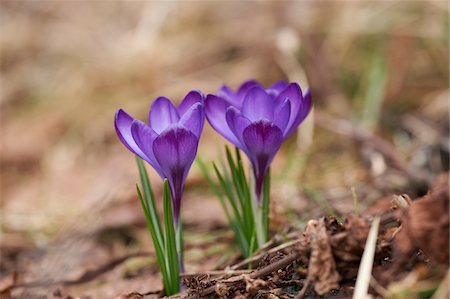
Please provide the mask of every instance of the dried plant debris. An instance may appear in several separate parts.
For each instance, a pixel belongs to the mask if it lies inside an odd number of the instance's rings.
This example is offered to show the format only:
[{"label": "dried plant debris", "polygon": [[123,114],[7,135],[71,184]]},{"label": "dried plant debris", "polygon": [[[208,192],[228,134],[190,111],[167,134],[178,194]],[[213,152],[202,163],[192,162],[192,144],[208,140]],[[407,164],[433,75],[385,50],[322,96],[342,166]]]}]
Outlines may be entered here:
[{"label": "dried plant debris", "polygon": [[[212,296],[219,298],[309,298],[351,298],[362,255],[373,217],[367,214],[363,216],[350,214],[342,224],[333,217],[325,217],[315,220],[310,220],[303,233],[289,234],[295,238],[286,242],[287,246],[273,241],[270,248],[265,248],[265,254],[261,253],[250,259],[250,264],[258,263],[257,269],[249,271],[237,270],[214,271],[214,275],[201,273],[187,277],[185,282],[189,289],[173,298],[201,298]],[[445,267],[432,268],[436,265],[448,265],[448,234],[449,225],[448,210],[449,192],[446,183],[434,187],[428,195],[413,201],[406,195],[398,195],[393,198],[391,210],[382,215],[375,250],[372,274],[376,279],[371,282],[370,293],[382,297],[401,293],[401,288],[408,286],[413,279],[420,286],[423,279],[423,289],[418,287],[417,294],[423,291],[431,294],[437,290],[446,273]],[[230,269],[238,269],[232,265]],[[407,262],[408,268],[403,267]],[[391,284],[394,280],[399,282]]]},{"label": "dried plant debris", "polygon": [[410,206],[402,211],[401,219],[402,227],[396,236],[394,242],[394,256],[398,267],[407,262],[411,254],[421,250],[427,258],[436,263],[444,265],[449,265],[449,186],[446,184],[435,186],[431,193],[417,200],[412,202]]},{"label": "dried plant debris", "polygon": [[311,252],[309,260],[307,282],[302,290],[306,290],[306,286],[312,283],[317,294],[322,295],[333,289],[337,289],[339,286],[340,277],[336,270],[336,264],[332,252],[329,236],[326,229],[325,218],[321,218],[320,220],[310,220],[305,231],[304,237],[305,237],[310,245]]},{"label": "dried plant debris", "polygon": [[[370,228],[375,214],[381,218],[373,262],[371,287],[368,293],[383,298],[410,298],[422,296],[429,297],[435,292],[445,292],[446,277],[449,260],[448,250],[449,220],[449,190],[447,176],[439,179],[426,196],[412,201],[407,194],[389,196],[390,209],[371,209],[375,213],[351,214],[346,216],[342,222],[331,216],[310,220],[303,231],[293,231],[283,237],[276,236],[253,256],[243,261],[228,262],[227,269],[196,273],[188,273],[183,275],[186,290],[170,298],[279,298],[350,298],[353,294],[356,278]],[[153,292],[154,288],[135,288],[130,285],[130,289],[115,293],[116,298],[156,298],[162,296],[162,292]],[[7,296],[14,285],[23,283],[16,278],[10,277],[2,280],[1,294]],[[54,291],[51,298],[73,298],[69,295],[74,289],[66,289],[62,291]],[[63,284],[67,287],[87,282],[84,280]],[[387,197],[383,197],[383,202],[388,202]],[[55,285],[52,290],[59,286]]]}]

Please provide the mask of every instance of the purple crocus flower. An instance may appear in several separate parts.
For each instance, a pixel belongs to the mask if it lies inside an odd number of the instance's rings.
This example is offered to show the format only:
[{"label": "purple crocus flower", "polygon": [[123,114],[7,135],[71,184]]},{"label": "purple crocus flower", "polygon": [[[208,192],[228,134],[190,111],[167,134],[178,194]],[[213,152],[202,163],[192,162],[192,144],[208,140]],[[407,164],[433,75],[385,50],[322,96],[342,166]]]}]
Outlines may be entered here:
[{"label": "purple crocus flower", "polygon": [[255,191],[259,201],[263,182],[269,166],[284,140],[289,137],[305,118],[311,109],[311,97],[308,89],[303,96],[301,89],[297,83],[289,83],[285,81],[277,82],[267,89],[254,80],[243,82],[236,92],[225,85],[220,88],[216,95],[208,95],[205,101],[205,110],[207,119],[214,129],[229,141],[245,152],[252,164],[255,180]]},{"label": "purple crocus flower", "polygon": [[204,122],[204,96],[198,91],[191,91],[185,97],[178,107],[174,106],[169,99],[162,97],[157,98],[153,103],[150,109],[148,119],[148,125],[141,121],[133,118],[120,108],[115,114],[115,127],[118,137],[127,148],[152,166],[162,178],[167,178],[170,186],[174,212],[174,221],[177,226],[180,213],[181,197],[188,172],[196,156],[200,135],[202,131]]}]

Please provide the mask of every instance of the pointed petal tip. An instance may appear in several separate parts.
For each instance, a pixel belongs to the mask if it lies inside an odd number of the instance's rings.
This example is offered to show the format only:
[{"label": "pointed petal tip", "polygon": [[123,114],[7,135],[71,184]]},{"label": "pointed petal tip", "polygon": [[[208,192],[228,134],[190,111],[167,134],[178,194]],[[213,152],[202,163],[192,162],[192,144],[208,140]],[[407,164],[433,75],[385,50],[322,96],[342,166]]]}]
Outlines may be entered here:
[{"label": "pointed petal tip", "polygon": [[266,90],[259,86],[252,86],[246,94],[244,98],[241,111],[243,115],[252,121],[257,121],[264,118],[273,121],[274,117],[274,113],[275,103],[272,98],[267,92]]},{"label": "pointed petal tip", "polygon": [[179,122],[179,124],[186,128],[193,133],[194,133],[198,140],[199,138],[200,140],[200,136],[203,129],[204,123],[205,114],[204,109],[204,104],[200,102],[197,102],[188,109],[181,118]]},{"label": "pointed petal tip", "polygon": [[169,99],[165,97],[158,97],[152,104],[149,112],[148,123],[151,128],[157,133],[159,134],[165,129],[172,124],[178,122],[180,118],[180,116],[177,109]]}]

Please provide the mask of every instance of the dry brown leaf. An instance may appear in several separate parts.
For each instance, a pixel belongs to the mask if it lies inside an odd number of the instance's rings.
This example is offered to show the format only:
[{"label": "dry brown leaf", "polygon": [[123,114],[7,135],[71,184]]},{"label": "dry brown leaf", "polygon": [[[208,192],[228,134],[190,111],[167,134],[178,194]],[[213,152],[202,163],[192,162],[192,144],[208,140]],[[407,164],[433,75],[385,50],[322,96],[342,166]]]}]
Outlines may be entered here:
[{"label": "dry brown leaf", "polygon": [[329,237],[327,233],[325,222],[325,218],[321,218],[320,220],[310,220],[304,234],[309,240],[311,251],[307,280],[314,285],[314,289],[319,295],[323,295],[333,289],[338,289],[340,277],[336,269],[336,264],[332,252]]},{"label": "dry brown leaf", "polygon": [[246,290],[249,295],[249,296],[253,298],[258,292],[258,291],[267,286],[267,284],[264,280],[260,279],[253,279],[249,276],[251,275],[245,275],[244,273],[243,277],[246,284]]},{"label": "dry brown leaf", "polygon": [[449,261],[449,186],[435,187],[431,193],[418,200],[414,201],[408,209],[404,211],[401,219],[402,223],[402,228],[396,236],[394,246],[394,256],[399,265],[406,261],[414,251],[422,250],[425,255],[433,261],[441,264],[448,265]]},{"label": "dry brown leaf", "polygon": [[349,215],[346,220],[343,226],[345,230],[334,235],[331,240],[331,244],[333,248],[333,252],[337,259],[348,262],[355,261],[359,261],[364,249],[364,246],[370,227],[366,220],[360,217],[353,215]]}]

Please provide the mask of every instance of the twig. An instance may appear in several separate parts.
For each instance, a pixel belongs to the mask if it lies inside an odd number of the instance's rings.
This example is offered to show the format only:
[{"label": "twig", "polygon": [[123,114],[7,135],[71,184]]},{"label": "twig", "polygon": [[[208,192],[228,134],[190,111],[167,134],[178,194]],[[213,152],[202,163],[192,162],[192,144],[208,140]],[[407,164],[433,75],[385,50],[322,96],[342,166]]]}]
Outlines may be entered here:
[{"label": "twig", "polygon": [[252,272],[252,270],[240,270],[226,269],[224,270],[217,270],[201,272],[193,273],[185,273],[181,274],[181,278],[189,278],[196,277],[204,275],[211,276],[219,276],[236,275],[247,274]]},{"label": "twig", "polygon": [[[250,278],[253,279],[263,277],[273,272],[283,268],[287,266],[299,258],[302,252],[300,250],[292,254],[287,256],[276,262],[258,270],[250,274]],[[186,299],[194,299],[200,297],[207,296],[211,294],[215,291],[216,286],[214,285],[209,287],[202,290],[196,294],[185,298]],[[243,275],[239,276],[231,277],[232,281],[228,280],[229,281],[220,281],[223,283],[234,285],[238,283],[243,281]]]},{"label": "twig", "polygon": [[234,265],[229,269],[236,270],[244,266],[257,261],[259,260],[266,255],[269,254],[276,252],[291,246],[294,245],[300,241],[298,240],[292,240],[275,247],[274,247],[267,251],[262,253],[248,258],[237,264]]}]

